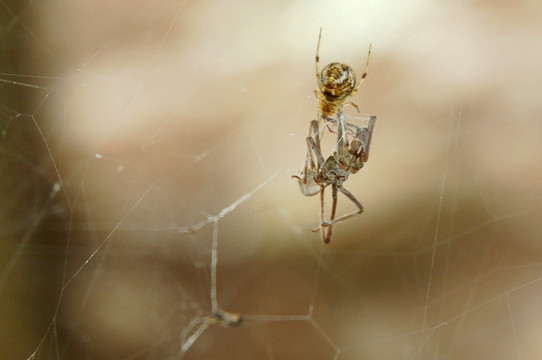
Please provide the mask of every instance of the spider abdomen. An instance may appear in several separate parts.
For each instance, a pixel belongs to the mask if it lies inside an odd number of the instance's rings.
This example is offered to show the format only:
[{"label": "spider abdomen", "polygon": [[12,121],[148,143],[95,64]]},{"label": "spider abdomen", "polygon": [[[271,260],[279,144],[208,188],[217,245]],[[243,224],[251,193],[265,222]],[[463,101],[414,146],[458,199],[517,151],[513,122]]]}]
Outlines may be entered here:
[{"label": "spider abdomen", "polygon": [[355,88],[356,81],[353,69],[348,65],[335,62],[327,65],[320,74],[320,78],[318,84],[322,95],[330,102],[340,102],[352,93]]}]

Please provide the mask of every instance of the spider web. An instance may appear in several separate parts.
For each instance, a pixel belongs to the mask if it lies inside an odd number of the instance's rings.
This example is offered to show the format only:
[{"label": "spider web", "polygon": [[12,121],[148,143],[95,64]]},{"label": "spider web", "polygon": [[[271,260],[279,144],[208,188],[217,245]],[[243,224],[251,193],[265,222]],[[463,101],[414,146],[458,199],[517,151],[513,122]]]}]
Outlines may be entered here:
[{"label": "spider web", "polygon": [[[1,1],[0,114],[0,248],[1,359],[246,359],[481,359],[538,359],[542,352],[540,340],[542,278],[540,210],[540,111],[534,89],[540,89],[538,41],[542,31],[530,3],[491,9],[482,4],[445,6],[427,1],[405,7],[389,0],[382,3],[242,3],[171,1],[127,2]],[[362,72],[368,42],[374,43],[368,79],[354,99],[363,113],[347,112],[347,120],[363,126],[372,113],[378,117],[368,164],[344,184],[365,205],[365,213],[335,226],[330,246],[309,230],[318,224],[319,197],[303,197],[294,178],[303,160],[309,123],[315,116],[314,51],[320,25],[322,29],[321,62],[342,61]],[[351,203],[340,196],[337,215],[351,213]],[[326,153],[333,151],[333,134],[325,134]],[[511,64],[523,64],[511,74]]]}]

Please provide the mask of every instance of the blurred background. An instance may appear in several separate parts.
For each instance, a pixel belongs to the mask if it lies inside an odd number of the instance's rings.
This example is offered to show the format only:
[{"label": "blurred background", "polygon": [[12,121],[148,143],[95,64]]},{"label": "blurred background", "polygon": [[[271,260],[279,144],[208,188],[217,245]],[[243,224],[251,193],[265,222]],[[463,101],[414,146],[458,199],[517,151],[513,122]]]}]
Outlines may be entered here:
[{"label": "blurred background", "polygon": [[[539,359],[542,354],[542,312],[538,302],[542,292],[542,227],[541,223],[542,107],[542,5],[535,1],[498,2],[382,1],[17,1],[3,0],[0,4],[0,358],[5,359],[481,359]],[[370,43],[373,48],[369,76],[353,100],[362,112],[346,107],[346,120],[364,126],[370,115],[378,116],[368,164],[344,184],[365,206],[365,213],[335,226],[330,246],[309,230],[319,224],[319,197],[303,197],[292,175],[303,165],[309,122],[316,117],[314,57],[319,29],[323,27],[320,55],[322,65],[335,61],[349,64],[361,76]],[[217,250],[217,301],[223,310],[246,315],[239,328],[212,324],[199,334],[193,324],[211,316],[211,251]],[[338,216],[354,211],[351,202],[339,196]],[[195,340],[183,353],[183,334]],[[211,219],[229,208],[214,229]],[[247,194],[240,206],[227,208]],[[219,245],[212,247],[213,230]]]}]

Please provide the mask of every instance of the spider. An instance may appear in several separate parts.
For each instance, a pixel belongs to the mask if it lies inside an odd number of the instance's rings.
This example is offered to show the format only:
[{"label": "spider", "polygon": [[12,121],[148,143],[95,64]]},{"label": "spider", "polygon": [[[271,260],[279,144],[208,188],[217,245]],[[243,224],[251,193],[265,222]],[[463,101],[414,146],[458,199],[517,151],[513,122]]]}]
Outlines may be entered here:
[{"label": "spider", "polygon": [[356,86],[356,78],[353,69],[348,65],[335,62],[329,64],[320,72],[319,52],[322,29],[320,29],[315,59],[316,67],[316,78],[318,86],[318,91],[314,90],[318,100],[318,105],[320,118],[327,119],[341,110],[344,105],[352,105],[359,112],[358,106],[352,102],[345,103],[346,98],[350,96],[354,96],[357,92],[367,76],[371,52],[371,44],[369,47],[365,70]]},{"label": "spider", "polygon": [[[320,225],[311,231],[315,232],[320,230],[322,240],[326,245],[330,242],[332,234],[332,225],[363,213],[363,206],[357,198],[343,186],[350,174],[354,174],[361,169],[368,158],[371,140],[377,116],[371,116],[367,128],[362,128],[345,121],[343,112],[338,112],[337,117],[338,121],[334,119],[328,119],[332,123],[337,123],[337,150],[324,161],[321,151],[318,121],[313,119],[310,124],[309,135],[306,139],[307,143],[307,153],[304,166],[298,175],[291,176],[298,180],[301,192],[306,196],[313,196],[320,192]],[[357,207],[357,211],[340,217],[336,219],[337,194],[339,191],[343,194]],[[324,189],[331,184],[332,194],[332,207],[329,221],[325,221],[324,210]],[[347,139],[350,132],[352,140]]]},{"label": "spider", "polygon": [[[291,176],[298,179],[301,192],[306,196],[313,196],[320,192],[320,225],[312,231],[320,231],[323,242],[328,244],[331,239],[333,224],[346,220],[363,212],[363,207],[359,200],[343,186],[349,175],[358,172],[368,159],[370,144],[376,120],[376,116],[371,116],[367,128],[362,128],[345,121],[342,107],[349,104],[360,110],[353,102],[345,103],[346,98],[355,94],[367,75],[371,51],[370,45],[364,73],[356,86],[354,73],[351,67],[345,64],[335,63],[329,64],[320,72],[319,51],[322,28],[320,30],[315,59],[316,63],[316,77],[319,91],[315,91],[319,104],[319,118],[310,122],[309,134],[306,139],[307,147],[304,166],[298,175]],[[329,123],[337,125],[337,150],[324,161],[321,151],[319,122],[321,118],[325,120],[328,129],[333,132],[329,127]],[[341,192],[357,207],[357,211],[335,219],[337,200],[337,192]],[[324,189],[331,184],[333,201],[329,221],[325,221],[324,212]],[[332,118],[336,113],[337,119]]]}]

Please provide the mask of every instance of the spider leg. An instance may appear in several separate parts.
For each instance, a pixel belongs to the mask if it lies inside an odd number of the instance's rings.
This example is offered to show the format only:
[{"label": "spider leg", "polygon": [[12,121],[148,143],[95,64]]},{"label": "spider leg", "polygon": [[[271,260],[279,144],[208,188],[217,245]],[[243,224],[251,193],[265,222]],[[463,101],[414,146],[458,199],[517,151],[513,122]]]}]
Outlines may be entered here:
[{"label": "spider leg", "polygon": [[365,71],[361,77],[356,88],[354,89],[350,95],[350,96],[354,96],[357,92],[364,81],[368,73],[369,63],[370,62],[371,50],[372,45],[370,43],[367,59],[366,64]]},{"label": "spider leg", "polygon": [[[337,190],[344,194],[358,209],[358,211],[342,216],[336,219],[331,218],[330,221],[322,222],[321,227],[330,227],[334,224],[344,221],[350,218],[358,215],[363,212],[363,206],[355,196],[343,187],[338,185],[336,186]],[[336,195],[333,201],[336,202]]]},{"label": "spider leg", "polygon": [[333,134],[336,133],[336,130],[332,129],[330,126],[330,124],[334,124],[335,125],[337,124],[337,120],[329,117],[324,116],[320,116],[321,119],[323,120],[326,127],[329,132],[329,133]]},{"label": "spider leg", "polygon": [[319,83],[320,71],[320,67],[319,50],[321,38],[322,28],[320,28],[319,36],[317,46],[315,59],[316,69],[316,77],[317,83]]},{"label": "spider leg", "polygon": [[343,107],[347,105],[351,105],[352,106],[356,109],[358,113],[360,112],[359,108],[355,103],[351,102],[346,102],[348,103],[344,103],[343,106]]}]

